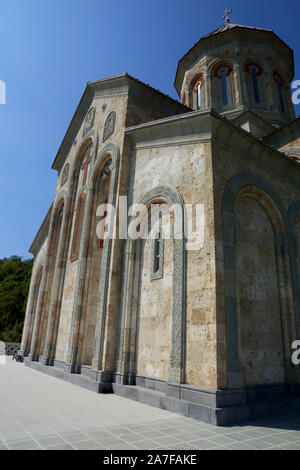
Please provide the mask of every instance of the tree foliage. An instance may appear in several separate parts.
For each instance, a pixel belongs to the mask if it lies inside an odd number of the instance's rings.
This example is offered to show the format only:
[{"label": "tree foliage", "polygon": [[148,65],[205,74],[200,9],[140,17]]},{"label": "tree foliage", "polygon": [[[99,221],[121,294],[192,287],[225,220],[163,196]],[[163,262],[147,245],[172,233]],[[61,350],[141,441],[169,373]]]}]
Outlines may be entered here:
[{"label": "tree foliage", "polygon": [[21,340],[23,326],[25,315],[28,294],[32,269],[33,260],[24,260],[16,255],[9,258],[0,259],[0,340],[8,342],[20,342]]}]

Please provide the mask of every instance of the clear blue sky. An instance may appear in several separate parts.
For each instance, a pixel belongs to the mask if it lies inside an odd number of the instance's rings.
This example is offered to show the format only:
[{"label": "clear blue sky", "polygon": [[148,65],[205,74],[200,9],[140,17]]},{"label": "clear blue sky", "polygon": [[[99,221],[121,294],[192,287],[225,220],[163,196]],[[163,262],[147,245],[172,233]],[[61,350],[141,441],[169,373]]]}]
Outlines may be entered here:
[{"label": "clear blue sky", "polygon": [[[177,99],[173,85],[177,62],[199,38],[223,24],[222,16],[225,8],[232,7],[232,22],[246,25],[271,28],[295,50],[296,73],[295,78],[300,79],[300,53],[299,30],[300,4],[294,0],[254,0],[247,2],[236,0],[216,0],[210,1],[185,0],[0,0],[0,79],[7,83],[7,105],[0,105],[1,198],[0,203],[1,224],[0,237],[0,258],[16,254],[28,258],[28,249],[53,199],[57,175],[50,167],[87,82],[120,73],[127,72]],[[300,108],[299,104],[295,110],[299,116]]]}]

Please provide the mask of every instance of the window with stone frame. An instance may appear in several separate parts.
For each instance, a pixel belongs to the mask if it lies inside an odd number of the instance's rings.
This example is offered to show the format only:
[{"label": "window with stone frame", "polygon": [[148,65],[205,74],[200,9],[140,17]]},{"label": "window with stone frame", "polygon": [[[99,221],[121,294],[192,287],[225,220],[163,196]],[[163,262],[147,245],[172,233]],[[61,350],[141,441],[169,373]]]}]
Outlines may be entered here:
[{"label": "window with stone frame", "polygon": [[163,276],[164,251],[164,243],[163,234],[161,226],[161,219],[160,224],[155,236],[152,240],[151,255],[151,280],[161,279]]},{"label": "window with stone frame", "polygon": [[193,82],[191,89],[191,106],[194,110],[198,110],[204,108],[204,79],[202,76],[198,76]]},{"label": "window with stone frame", "polygon": [[285,108],[284,89],[284,82],[281,75],[276,71],[274,71],[273,75],[275,83],[278,101],[278,104],[280,112],[285,112]]},{"label": "window with stone frame", "polygon": [[71,249],[71,254],[70,258],[72,262],[79,258],[78,257],[80,245],[83,218],[85,203],[85,198],[86,196],[84,192],[80,194],[77,203],[75,217],[74,228]]},{"label": "window with stone frame", "polygon": [[213,102],[216,109],[222,110],[226,110],[226,108],[230,108],[234,107],[235,103],[234,94],[233,77],[232,70],[232,65],[229,63],[222,62],[215,67],[213,75]]},{"label": "window with stone frame", "polygon": [[247,62],[245,66],[247,80],[248,94],[251,105],[258,106],[262,105],[264,102],[264,84],[263,71],[262,66],[255,62]]}]

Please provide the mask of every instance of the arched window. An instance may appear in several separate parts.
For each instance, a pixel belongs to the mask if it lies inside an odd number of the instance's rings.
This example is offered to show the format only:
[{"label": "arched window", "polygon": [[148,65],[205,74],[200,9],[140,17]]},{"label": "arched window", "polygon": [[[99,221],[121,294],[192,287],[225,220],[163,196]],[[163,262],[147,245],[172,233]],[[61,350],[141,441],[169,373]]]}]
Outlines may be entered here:
[{"label": "arched window", "polygon": [[222,63],[215,69],[214,75],[214,79],[215,87],[214,85],[215,104],[217,108],[221,108],[231,106],[233,106],[234,95],[233,91],[232,72],[232,67],[230,64]]},{"label": "arched window", "polygon": [[91,145],[89,145],[86,149],[83,155],[82,160],[82,172],[83,170],[82,183],[81,181],[82,186],[86,184],[88,174],[89,166],[91,162],[90,152],[91,150]]},{"label": "arched window", "polygon": [[107,210],[108,198],[106,198],[103,204],[104,204],[104,211],[103,218],[101,221],[101,225],[100,242],[100,249],[103,249],[104,245],[105,229],[106,221],[108,213]]},{"label": "arched window", "polygon": [[84,209],[85,203],[85,193],[81,193],[78,199],[76,210],[73,237],[71,251],[71,256],[70,258],[72,262],[78,258],[80,243],[82,226]]},{"label": "arched window", "polygon": [[282,78],[279,74],[279,73],[275,71],[273,74],[274,79],[276,84],[279,102],[279,104],[281,112],[284,112],[285,110],[284,105],[284,101],[283,97],[282,88],[284,83]]},{"label": "arched window", "polygon": [[192,91],[192,106],[194,110],[199,109],[204,107],[204,89],[203,87],[204,81],[203,77],[199,77],[193,82]]},{"label": "arched window", "polygon": [[249,63],[247,64],[246,65],[246,69],[248,73],[251,77],[252,89],[253,94],[255,103],[260,104],[261,102],[260,92],[259,85],[259,81],[258,77],[262,74],[262,70],[260,66],[258,64],[254,63]]},{"label": "arched window", "polygon": [[158,272],[160,267],[161,253],[161,232],[159,231],[154,241],[153,260],[153,272],[154,274]]}]

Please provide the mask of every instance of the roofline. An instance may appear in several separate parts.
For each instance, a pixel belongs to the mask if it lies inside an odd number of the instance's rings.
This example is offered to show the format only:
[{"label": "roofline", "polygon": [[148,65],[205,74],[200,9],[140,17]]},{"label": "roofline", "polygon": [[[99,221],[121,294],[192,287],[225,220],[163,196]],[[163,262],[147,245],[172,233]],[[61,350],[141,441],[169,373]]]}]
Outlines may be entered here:
[{"label": "roofline", "polygon": [[57,169],[57,162],[59,158],[62,149],[66,141],[67,136],[75,120],[88,91],[91,90],[99,85],[112,81],[120,79],[126,79],[131,80],[141,85],[146,87],[152,91],[159,94],[165,98],[170,100],[177,105],[184,107],[182,108],[190,109],[177,100],[164,93],[158,89],[156,89],[150,85],[143,82],[137,78],[132,77],[130,74],[126,73],[119,74],[94,81],[88,81],[85,88],[80,100],[78,104],[68,127],[64,135],[64,137],[57,152],[53,162],[51,168],[55,170]]},{"label": "roofline", "polygon": [[[277,130],[273,125],[264,118],[252,110],[250,109],[246,109],[240,114],[234,118],[232,120],[233,123],[243,116],[248,114],[252,114],[256,119],[259,119],[269,126],[271,128],[275,130]],[[272,130],[271,135],[273,132]]]},{"label": "roofline", "polygon": [[37,252],[36,248],[35,250],[35,245],[37,245],[39,241],[39,237],[40,239],[43,235],[43,231],[47,230],[49,229],[49,225],[47,228],[47,224],[51,225],[50,224],[50,219],[53,207],[53,202],[47,212],[46,216],[44,218],[36,235],[28,251],[35,256],[36,256]]},{"label": "roofline", "polygon": [[[233,28],[223,31],[216,33],[215,32],[218,28],[214,31],[211,33],[200,38],[200,40],[191,47],[186,54],[179,59],[177,67],[176,74],[174,82],[174,86],[179,95],[179,93],[176,87],[176,83],[179,71],[179,67],[181,62],[189,55],[192,50],[196,47],[203,41],[209,38],[212,38],[217,35],[228,33],[229,31],[231,32],[235,29],[245,29],[249,30],[262,31],[273,34],[278,40],[290,50],[292,54],[294,53],[293,49],[284,41],[272,30],[268,29],[251,27],[247,26],[237,25]],[[293,75],[294,73],[294,61],[293,63]]]},{"label": "roofline", "polygon": [[125,133],[128,134],[150,127],[158,127],[162,125],[190,118],[205,115],[214,117],[221,121],[232,128],[236,131],[250,138],[260,144],[268,150],[276,154],[285,160],[298,167],[299,167],[299,164],[293,161],[282,152],[275,148],[270,144],[241,128],[236,126],[235,124],[218,113],[212,108],[208,108],[200,111],[194,111],[180,115],[173,116],[153,121],[135,126],[130,127],[125,129]]},{"label": "roofline", "polygon": [[269,134],[269,135],[265,137],[266,139],[270,137],[272,137],[277,133],[281,133],[279,132],[286,130],[284,129],[290,126],[293,126],[295,124],[299,121],[300,124],[300,116],[298,116],[298,117],[289,122],[278,128],[274,130],[275,131]]}]

